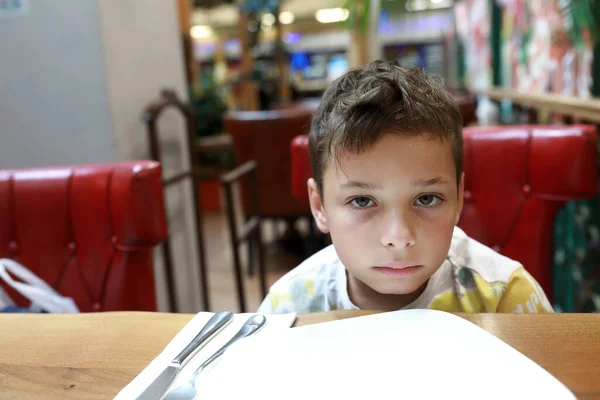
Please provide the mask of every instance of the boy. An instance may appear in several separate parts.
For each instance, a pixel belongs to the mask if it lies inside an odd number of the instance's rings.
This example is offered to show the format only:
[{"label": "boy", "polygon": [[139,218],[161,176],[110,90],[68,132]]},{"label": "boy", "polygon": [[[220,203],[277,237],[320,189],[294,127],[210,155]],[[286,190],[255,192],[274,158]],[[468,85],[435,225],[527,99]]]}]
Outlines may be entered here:
[{"label": "boy", "polygon": [[462,118],[455,102],[438,81],[421,70],[400,68],[397,64],[378,61],[347,73],[331,84],[313,118],[308,139],[314,178],[308,181],[310,206],[318,228],[324,233],[330,233],[333,244],[312,256],[273,285],[257,312],[263,313],[316,312],[340,309],[369,309],[386,311],[413,308],[426,308],[454,312],[553,312],[541,287],[522,266],[470,238],[456,226],[463,205],[462,140]]}]

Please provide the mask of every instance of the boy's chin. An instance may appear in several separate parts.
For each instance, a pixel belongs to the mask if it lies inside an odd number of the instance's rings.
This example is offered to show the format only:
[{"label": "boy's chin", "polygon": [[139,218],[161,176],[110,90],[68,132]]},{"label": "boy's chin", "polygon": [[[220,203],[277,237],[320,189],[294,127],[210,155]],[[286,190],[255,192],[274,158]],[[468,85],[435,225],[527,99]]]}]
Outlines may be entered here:
[{"label": "boy's chin", "polygon": [[373,290],[383,295],[408,295],[413,293],[417,291],[422,287],[425,282],[410,279],[404,282],[400,282],[396,281],[392,282],[380,282],[374,283],[369,285]]},{"label": "boy's chin", "polygon": [[409,295],[415,292],[419,289],[419,285],[413,289],[405,289],[407,290],[401,289],[396,289],[388,290],[384,289],[380,290],[376,290],[379,294],[393,296],[404,296]]}]

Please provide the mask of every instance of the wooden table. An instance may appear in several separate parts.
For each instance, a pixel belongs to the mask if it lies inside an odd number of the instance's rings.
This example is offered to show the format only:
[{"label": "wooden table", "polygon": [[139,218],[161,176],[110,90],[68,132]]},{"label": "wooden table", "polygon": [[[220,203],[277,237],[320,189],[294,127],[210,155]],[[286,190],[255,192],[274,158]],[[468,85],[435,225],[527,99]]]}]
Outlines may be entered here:
[{"label": "wooden table", "polygon": [[[130,312],[53,315],[0,314],[0,399],[111,399],[142,370],[191,319],[193,314],[173,314]],[[600,398],[600,314],[517,315],[513,314],[459,314],[464,318],[475,323],[511,345],[542,366],[565,384],[581,399]],[[299,315],[296,325],[299,326],[373,313],[364,311],[337,311],[335,312]]]}]

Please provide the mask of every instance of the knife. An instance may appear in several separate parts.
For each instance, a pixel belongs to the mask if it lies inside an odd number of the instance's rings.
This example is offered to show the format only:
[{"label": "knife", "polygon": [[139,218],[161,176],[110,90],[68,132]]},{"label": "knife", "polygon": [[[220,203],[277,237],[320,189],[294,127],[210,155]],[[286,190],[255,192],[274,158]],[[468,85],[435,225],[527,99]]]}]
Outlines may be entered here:
[{"label": "knife", "polygon": [[196,399],[197,393],[195,385],[196,377],[209,365],[217,359],[234,343],[259,331],[266,323],[265,315],[257,314],[248,319],[234,337],[203,363],[196,370],[186,381],[170,386],[163,400],[191,400]]},{"label": "knife", "polygon": [[137,398],[137,400],[159,400],[167,390],[177,374],[194,355],[223,328],[233,320],[233,313],[228,311],[223,311],[215,314],[206,324],[199,333],[170,363],[158,376]]}]

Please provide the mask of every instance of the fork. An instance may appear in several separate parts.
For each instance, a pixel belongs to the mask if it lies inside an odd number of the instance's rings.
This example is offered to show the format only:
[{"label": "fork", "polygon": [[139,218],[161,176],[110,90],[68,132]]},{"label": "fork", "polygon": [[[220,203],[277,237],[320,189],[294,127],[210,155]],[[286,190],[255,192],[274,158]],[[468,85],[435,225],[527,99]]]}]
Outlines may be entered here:
[{"label": "fork", "polygon": [[223,354],[229,346],[243,338],[254,334],[264,326],[266,322],[266,318],[260,314],[256,314],[248,319],[234,337],[230,340],[202,364],[198,368],[187,380],[170,388],[163,399],[164,400],[193,400],[196,396],[197,392],[195,386],[195,381],[199,373]]}]

